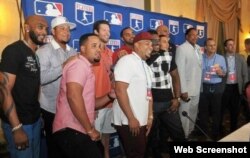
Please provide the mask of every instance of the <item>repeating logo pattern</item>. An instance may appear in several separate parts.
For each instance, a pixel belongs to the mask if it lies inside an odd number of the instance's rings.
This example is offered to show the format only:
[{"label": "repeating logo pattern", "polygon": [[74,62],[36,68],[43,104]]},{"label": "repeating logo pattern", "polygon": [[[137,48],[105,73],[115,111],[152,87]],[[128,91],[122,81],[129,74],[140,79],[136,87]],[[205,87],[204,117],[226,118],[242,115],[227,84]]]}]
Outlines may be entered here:
[{"label": "repeating logo pattern", "polygon": [[134,13],[130,13],[130,27],[135,31],[139,31],[143,30],[144,26],[143,23],[144,19],[143,21],[143,15]]},{"label": "repeating logo pattern", "polygon": [[72,42],[72,47],[77,51],[79,51],[79,39],[73,39]]},{"label": "repeating logo pattern", "polygon": [[75,5],[75,20],[79,23],[85,26],[94,23],[94,6],[88,5],[82,3],[76,2]]},{"label": "repeating logo pattern", "polygon": [[110,23],[108,24],[115,25],[122,25],[122,14],[120,13],[112,12],[108,11],[104,11],[104,19]]},{"label": "repeating logo pattern", "polygon": [[193,25],[185,23],[183,25],[183,33],[187,32],[185,31],[188,30],[189,28],[193,28]]},{"label": "repeating logo pattern", "polygon": [[157,29],[158,26],[163,25],[164,25],[164,24],[163,20],[157,19],[150,19],[150,29],[155,29],[153,30]]},{"label": "repeating logo pattern", "polygon": [[197,28],[198,36],[199,38],[203,38],[205,33],[204,29],[205,31],[205,27],[200,25],[197,25],[196,28]]},{"label": "repeating logo pattern", "polygon": [[38,1],[34,1],[34,10],[35,14],[45,16],[49,16],[54,17],[59,16],[63,16],[63,4],[61,3],[45,1],[40,1],[40,0]]},{"label": "repeating logo pattern", "polygon": [[120,48],[120,40],[116,39],[110,39],[107,45],[107,47],[109,47],[114,53],[115,50]]},{"label": "repeating logo pattern", "polygon": [[169,20],[169,30],[172,35],[177,35],[179,32],[179,21],[171,20]]}]

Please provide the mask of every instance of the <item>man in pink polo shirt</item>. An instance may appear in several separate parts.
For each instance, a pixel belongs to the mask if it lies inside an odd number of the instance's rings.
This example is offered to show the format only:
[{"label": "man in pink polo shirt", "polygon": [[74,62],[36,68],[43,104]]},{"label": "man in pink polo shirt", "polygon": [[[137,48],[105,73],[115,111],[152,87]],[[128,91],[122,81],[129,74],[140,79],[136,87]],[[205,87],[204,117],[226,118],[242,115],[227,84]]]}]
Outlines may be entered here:
[{"label": "man in pink polo shirt", "polygon": [[101,57],[100,53],[100,49],[101,43],[97,35],[93,34],[86,34],[80,37],[80,54],[70,59],[64,67],[61,81],[59,94],[57,99],[56,112],[55,118],[53,124],[53,128],[54,138],[58,149],[57,153],[58,157],[76,158],[89,157],[97,158],[102,157],[100,150],[97,145],[96,141],[100,140],[100,133],[94,128],[95,110],[95,105],[103,104],[110,101],[109,95],[115,95],[109,93],[109,94],[100,98],[95,99],[95,76],[92,69],[92,64],[99,62]]}]

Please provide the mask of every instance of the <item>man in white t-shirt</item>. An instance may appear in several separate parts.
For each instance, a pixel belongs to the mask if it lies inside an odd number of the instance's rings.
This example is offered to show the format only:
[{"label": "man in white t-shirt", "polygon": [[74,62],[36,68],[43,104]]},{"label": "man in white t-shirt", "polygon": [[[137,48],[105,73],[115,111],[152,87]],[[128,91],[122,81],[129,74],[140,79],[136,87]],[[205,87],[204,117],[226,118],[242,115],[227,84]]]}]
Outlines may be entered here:
[{"label": "man in white t-shirt", "polygon": [[147,32],[142,32],[135,36],[133,43],[134,43],[134,52],[120,59],[116,65],[114,74],[115,76],[115,90],[117,97],[113,104],[113,111],[114,115],[113,122],[121,139],[125,151],[126,157],[143,157],[144,155],[146,143],[146,137],[149,132],[151,128],[153,117],[152,105],[151,84],[150,69],[144,61],[150,57],[152,50],[152,41],[151,43],[152,36]]}]

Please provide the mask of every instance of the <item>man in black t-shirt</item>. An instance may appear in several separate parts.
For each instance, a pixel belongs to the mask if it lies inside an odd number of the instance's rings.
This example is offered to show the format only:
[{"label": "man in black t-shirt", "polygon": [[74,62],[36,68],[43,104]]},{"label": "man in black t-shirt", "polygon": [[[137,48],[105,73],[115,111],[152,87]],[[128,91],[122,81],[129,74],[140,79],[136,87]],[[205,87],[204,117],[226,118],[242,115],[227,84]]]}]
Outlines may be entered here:
[{"label": "man in black t-shirt", "polygon": [[40,67],[35,53],[37,46],[43,44],[44,38],[46,37],[48,25],[44,17],[35,15],[27,17],[24,27],[25,31],[24,40],[17,41],[9,45],[3,50],[0,68],[0,98],[2,101],[0,106],[1,108],[0,116],[3,121],[2,127],[8,143],[8,148],[11,158],[39,158],[40,146],[40,132],[41,128],[40,111],[40,106],[38,100],[38,96],[40,84]]}]

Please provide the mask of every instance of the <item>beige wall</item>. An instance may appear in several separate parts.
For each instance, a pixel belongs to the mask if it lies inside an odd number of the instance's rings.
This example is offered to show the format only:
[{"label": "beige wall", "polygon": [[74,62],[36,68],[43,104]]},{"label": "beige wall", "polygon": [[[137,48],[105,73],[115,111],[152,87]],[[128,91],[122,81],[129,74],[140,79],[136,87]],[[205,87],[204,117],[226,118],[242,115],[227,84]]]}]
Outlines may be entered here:
[{"label": "beige wall", "polygon": [[[0,54],[1,54],[3,49],[9,44],[19,39],[19,18],[16,0],[0,0]],[[19,2],[20,5],[20,0],[18,0]],[[0,58],[1,60],[1,55]]]},{"label": "beige wall", "polygon": [[144,9],[144,0],[97,0],[99,1],[107,3],[119,5],[123,6],[136,8],[140,9]]},{"label": "beige wall", "polygon": [[162,13],[165,14],[179,17],[180,16],[187,18],[194,19],[195,19],[196,5],[196,0],[151,0],[151,10],[154,12]]}]

